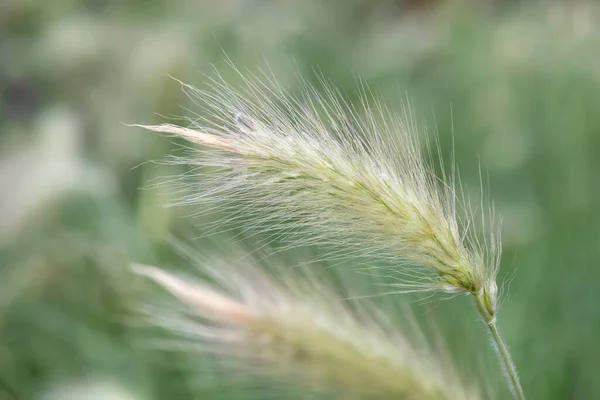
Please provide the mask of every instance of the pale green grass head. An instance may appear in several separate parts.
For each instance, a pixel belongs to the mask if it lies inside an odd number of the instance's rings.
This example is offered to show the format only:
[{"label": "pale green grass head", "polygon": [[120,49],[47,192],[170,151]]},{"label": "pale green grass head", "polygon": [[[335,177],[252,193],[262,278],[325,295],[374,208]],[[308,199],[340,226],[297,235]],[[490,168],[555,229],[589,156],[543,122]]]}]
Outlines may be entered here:
[{"label": "pale green grass head", "polygon": [[[358,108],[344,101],[337,90],[325,82],[317,89],[302,81],[301,95],[293,96],[267,75],[261,79],[251,75],[239,74],[245,83],[238,90],[218,78],[211,80],[210,90],[201,90],[182,83],[183,89],[202,110],[196,115],[189,115],[189,128],[170,125],[142,126],[148,129],[180,136],[192,142],[215,150],[200,149],[194,156],[175,160],[193,167],[192,175],[206,170],[201,186],[181,203],[208,202],[210,210],[230,212],[227,222],[239,222],[255,232],[263,230],[273,237],[283,236],[291,245],[322,244],[337,246],[344,258],[366,260],[372,266],[379,262],[392,266],[398,292],[434,290],[455,293],[465,292],[475,295],[488,323],[494,321],[497,305],[496,275],[500,254],[499,235],[481,206],[482,224],[452,174],[435,175],[430,157],[424,157],[418,136],[415,119],[407,108],[397,115],[389,110],[366,89],[362,89],[362,106]],[[190,180],[181,180],[186,190],[189,194]]]},{"label": "pale green grass head", "polygon": [[307,274],[281,267],[277,278],[263,274],[259,269],[246,262],[242,267],[232,267],[222,262],[200,265],[200,274],[208,278],[183,278],[155,267],[137,265],[133,268],[138,274],[148,277],[168,290],[181,301],[182,309],[171,306],[155,309],[149,313],[151,321],[185,338],[191,351],[210,352],[234,373],[229,376],[243,376],[268,378],[271,391],[279,385],[291,385],[305,394],[331,394],[346,399],[466,400],[479,398],[477,390],[464,385],[442,349],[434,351],[423,340],[409,340],[396,323],[367,304],[340,299],[328,285]]}]

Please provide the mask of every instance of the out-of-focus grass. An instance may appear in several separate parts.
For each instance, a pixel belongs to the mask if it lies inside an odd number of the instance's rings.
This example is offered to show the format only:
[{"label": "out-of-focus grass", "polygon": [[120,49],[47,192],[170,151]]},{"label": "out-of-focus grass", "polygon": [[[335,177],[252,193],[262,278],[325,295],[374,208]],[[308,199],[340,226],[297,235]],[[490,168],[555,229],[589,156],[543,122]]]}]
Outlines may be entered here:
[{"label": "out-of-focus grass", "polygon": [[[66,385],[111,391],[113,398],[240,398],[244,395],[194,354],[156,350],[145,343],[149,333],[137,325],[133,309],[148,293],[127,274],[128,260],[165,264],[178,263],[163,239],[170,234],[186,237],[202,233],[202,221],[188,218],[189,209],[163,207],[173,196],[159,188],[147,188],[154,178],[179,171],[142,162],[160,159],[168,152],[179,151],[172,141],[125,127],[121,122],[154,123],[164,119],[152,113],[185,115],[181,106],[190,106],[168,74],[200,86],[213,65],[235,84],[235,74],[224,66],[223,50],[238,67],[254,70],[266,59],[279,80],[293,88],[296,71],[310,78],[314,66],[341,88],[351,91],[357,74],[398,107],[405,91],[412,98],[420,121],[439,132],[443,153],[450,155],[453,130],[457,164],[468,187],[478,188],[478,162],[486,172],[497,209],[503,215],[505,252],[500,275],[509,282],[499,320],[521,374],[524,389],[531,399],[600,398],[595,366],[600,358],[600,297],[596,286],[600,279],[600,52],[600,10],[590,2],[532,5],[453,6],[448,1],[422,7],[389,1],[277,2],[233,1],[130,2],[6,0],[0,9],[0,399],[60,396]],[[468,299],[456,302],[434,302],[424,306],[467,371],[475,370],[481,361],[471,348],[478,342],[483,353],[484,332],[465,313]],[[317,257],[318,249],[300,249],[292,259]],[[211,243],[197,240],[198,251],[210,251]],[[492,361],[487,375],[498,374]]]}]

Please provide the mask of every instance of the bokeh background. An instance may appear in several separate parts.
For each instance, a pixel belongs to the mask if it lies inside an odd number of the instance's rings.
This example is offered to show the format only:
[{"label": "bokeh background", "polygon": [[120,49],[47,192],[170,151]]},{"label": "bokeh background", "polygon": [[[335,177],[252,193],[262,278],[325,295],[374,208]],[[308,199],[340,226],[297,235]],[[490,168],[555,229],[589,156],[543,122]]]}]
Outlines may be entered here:
[{"label": "bokeh background", "polygon": [[[500,277],[507,284],[499,321],[520,372],[524,388],[530,399],[600,399],[600,342],[600,9],[593,1],[309,0],[174,0],[52,0],[0,0],[0,399],[244,399],[245,391],[228,381],[226,373],[202,367],[202,355],[148,346],[148,331],[136,323],[135,306],[157,292],[136,283],[127,270],[130,260],[165,265],[182,265],[165,239],[172,236],[188,239],[202,231],[202,220],[188,218],[190,209],[164,206],[176,200],[174,195],[152,184],[159,177],[182,171],[152,163],[180,150],[177,141],[128,127],[122,123],[164,123],[164,115],[182,115],[190,104],[170,75],[200,87],[215,66],[233,86],[239,80],[225,62],[224,53],[240,68],[255,71],[267,62],[277,78],[295,92],[297,72],[311,80],[315,68],[338,86],[351,92],[359,76],[397,108],[408,94],[422,126],[439,133],[443,154],[450,155],[453,131],[457,160],[464,182],[476,192],[479,186],[479,162],[489,180],[490,192],[503,219],[504,254]],[[447,302],[430,300],[418,308],[435,323],[467,377],[493,389],[491,397],[508,398],[494,360],[490,362],[484,328],[478,324],[468,299]],[[216,241],[192,240],[199,252],[210,252]],[[303,257],[317,250],[303,249],[288,257]]]}]

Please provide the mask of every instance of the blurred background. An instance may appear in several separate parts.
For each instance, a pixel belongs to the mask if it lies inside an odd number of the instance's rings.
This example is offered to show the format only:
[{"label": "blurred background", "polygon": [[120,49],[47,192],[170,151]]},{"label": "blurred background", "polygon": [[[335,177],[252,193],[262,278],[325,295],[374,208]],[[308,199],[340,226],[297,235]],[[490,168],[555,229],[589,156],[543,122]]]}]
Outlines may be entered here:
[{"label": "blurred background", "polygon": [[[504,253],[500,276],[506,288],[499,320],[530,399],[600,399],[597,369],[600,362],[600,83],[600,9],[593,1],[311,0],[147,0],[0,0],[0,399],[244,399],[244,391],[229,383],[223,373],[196,366],[203,356],[147,346],[148,331],[135,324],[135,306],[156,293],[134,283],[127,269],[130,261],[179,266],[181,262],[164,239],[172,235],[189,240],[203,230],[201,220],[189,218],[190,209],[166,206],[177,198],[153,183],[157,178],[182,171],[152,163],[180,150],[177,141],[122,124],[165,122],[163,115],[186,115],[185,107],[193,107],[170,75],[200,87],[215,67],[234,87],[238,79],[224,60],[224,53],[241,69],[256,70],[267,62],[279,81],[296,91],[298,71],[311,81],[315,68],[336,85],[351,92],[359,76],[387,99],[391,108],[400,107],[404,95],[411,97],[420,125],[439,134],[443,153],[450,157],[453,130],[458,165],[465,183],[476,192],[479,185],[478,163],[489,178],[491,195],[503,220]],[[484,331],[466,298],[450,302],[431,301],[420,306],[435,323],[467,377],[493,389],[496,398],[507,398],[495,361],[484,361],[486,372],[482,378],[472,360],[490,359]],[[195,240],[199,252],[209,252],[214,242]],[[288,257],[302,257],[315,251],[303,248]]]}]

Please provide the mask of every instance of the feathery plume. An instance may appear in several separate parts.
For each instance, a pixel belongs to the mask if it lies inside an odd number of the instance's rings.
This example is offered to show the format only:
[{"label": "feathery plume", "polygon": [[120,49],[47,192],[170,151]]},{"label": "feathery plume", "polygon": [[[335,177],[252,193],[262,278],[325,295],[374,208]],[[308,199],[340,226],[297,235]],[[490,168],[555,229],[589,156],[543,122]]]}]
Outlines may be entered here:
[{"label": "feathery plume", "polygon": [[475,390],[465,388],[450,365],[425,347],[415,345],[399,334],[396,328],[378,320],[372,310],[348,308],[348,303],[338,301],[323,284],[286,272],[277,283],[254,268],[236,269],[221,265],[216,268],[204,268],[217,284],[206,281],[191,282],[155,267],[136,265],[133,271],[151,279],[169,291],[183,303],[186,317],[173,319],[174,312],[170,308],[152,316],[156,322],[189,338],[192,346],[200,346],[250,373],[260,373],[272,379],[283,379],[309,390],[337,393],[342,398],[427,400],[439,399],[458,400],[479,398]]},{"label": "feathery plume", "polygon": [[191,142],[216,149],[216,151],[199,151],[196,157],[177,160],[194,168],[212,168],[204,177],[202,189],[183,199],[183,203],[211,202],[220,211],[230,211],[229,221],[248,221],[252,229],[262,229],[276,235],[283,233],[296,244],[325,243],[342,246],[345,256],[378,259],[393,267],[397,274],[399,291],[443,291],[451,293],[465,292],[473,294],[487,323],[494,323],[497,305],[496,273],[500,255],[498,233],[492,228],[488,234],[479,235],[474,229],[474,218],[469,202],[460,197],[453,176],[437,178],[429,161],[422,156],[414,121],[407,110],[402,117],[395,116],[376,99],[367,102],[367,89],[362,90],[362,111],[344,101],[340,93],[326,83],[322,84],[323,95],[306,83],[300,96],[290,96],[276,81],[239,74],[246,84],[238,91],[219,78],[211,79],[211,91],[201,90],[182,83],[183,90],[205,111],[190,118],[190,128],[171,125],[139,126],[151,130],[180,136]]}]

